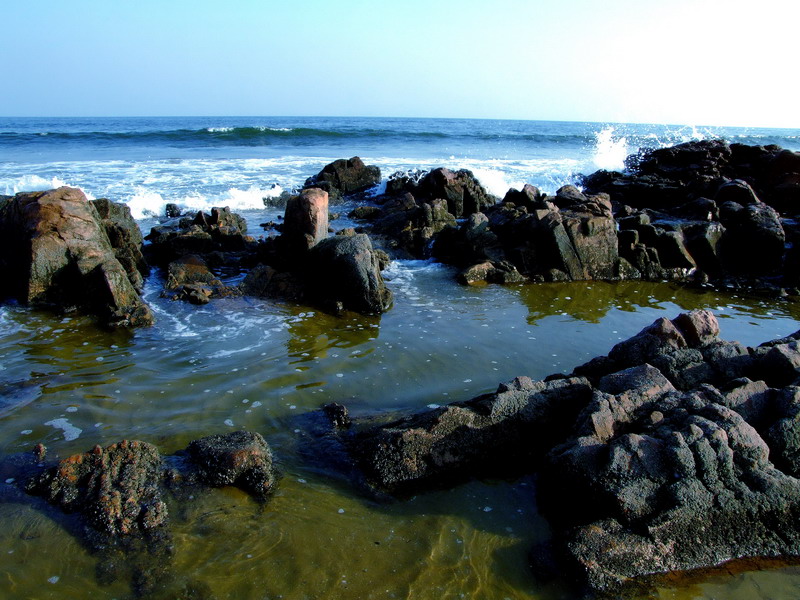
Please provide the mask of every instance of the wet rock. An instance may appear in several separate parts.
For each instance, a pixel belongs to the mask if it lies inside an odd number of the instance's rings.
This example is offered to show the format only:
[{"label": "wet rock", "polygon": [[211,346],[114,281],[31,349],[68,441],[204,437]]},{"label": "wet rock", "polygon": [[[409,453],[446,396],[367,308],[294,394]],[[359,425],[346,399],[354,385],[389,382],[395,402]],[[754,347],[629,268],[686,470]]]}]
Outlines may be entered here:
[{"label": "wet rock", "polygon": [[302,301],[306,296],[306,288],[299,276],[287,271],[279,271],[271,266],[260,264],[249,271],[240,286],[242,293],[246,295],[267,298],[282,299],[296,301]]},{"label": "wet rock", "polygon": [[356,157],[349,159],[339,159],[327,165],[316,175],[308,179],[305,183],[305,187],[316,187],[324,190],[335,199],[342,195],[348,195],[363,191],[380,183],[381,175],[379,167],[372,165],[366,166],[360,157]]},{"label": "wet rock", "polygon": [[346,440],[352,456],[363,471],[369,484],[380,490],[395,494],[404,494],[490,473],[519,473],[532,469],[537,454],[557,441],[591,397],[591,388],[584,378],[572,378],[549,382],[533,382],[528,378],[520,378],[500,386],[497,393],[480,396],[472,400],[426,411],[391,423],[358,431]]},{"label": "wet rock", "polygon": [[388,309],[392,301],[391,291],[386,287],[380,272],[380,259],[374,251],[369,237],[365,234],[357,234],[353,236],[335,236],[321,241],[310,252],[308,263],[309,275],[308,291],[315,300],[331,307],[340,306],[345,309],[352,310],[367,314],[379,314]]},{"label": "wet rock", "polygon": [[199,479],[208,485],[215,487],[233,485],[241,488],[261,500],[266,499],[273,490],[275,483],[272,454],[271,450],[262,436],[257,433],[245,431],[238,431],[227,434],[213,435],[193,441],[187,448],[187,453],[198,473]]},{"label": "wet rock", "polygon": [[683,394],[669,393],[656,404],[644,403],[614,423],[612,436],[582,436],[553,450],[540,487],[544,505],[557,512],[565,537],[563,546],[575,574],[593,590],[615,594],[638,577],[703,567],[746,556],[776,556],[797,554],[800,537],[790,524],[800,509],[798,481],[777,470],[768,460],[769,449],[756,430],[738,413],[718,402],[721,395],[712,388]]},{"label": "wet rock", "polygon": [[146,271],[137,248],[138,239],[136,225],[127,218],[125,209],[107,201],[98,201],[103,216],[79,189],[64,187],[46,192],[20,193],[0,206],[0,265],[5,273],[6,283],[2,294],[30,305],[55,307],[61,310],[77,307],[97,317],[104,325],[129,327],[150,325],[153,321],[152,313],[136,292],[142,281],[140,268]]},{"label": "wet rock", "polygon": [[164,525],[167,520],[167,507],[162,499],[159,485],[161,477],[162,460],[158,449],[145,442],[123,440],[104,449],[98,446],[87,452],[69,457],[31,480],[27,487],[29,493],[43,497],[66,512],[80,512],[93,528],[106,535],[117,536],[143,532]]},{"label": "wet rock", "polygon": [[147,276],[150,271],[149,266],[142,253],[143,238],[140,229],[131,215],[129,207],[125,204],[113,202],[107,199],[103,198],[91,201],[97,211],[117,259],[125,269],[129,279],[138,293],[142,293],[143,283],[143,277]]},{"label": "wet rock", "polygon": [[196,255],[186,255],[170,263],[168,269],[165,290],[161,295],[176,300],[184,300],[194,304],[207,304],[211,298],[232,296],[236,294],[236,290],[226,286],[213,274],[204,260]]},{"label": "wet rock", "polygon": [[245,219],[226,207],[222,208],[211,208],[211,213],[197,212],[194,217],[183,217],[176,223],[170,223],[153,227],[145,239],[151,243],[146,248],[152,262],[165,265],[183,256],[193,254],[201,257],[209,263],[213,260],[228,265],[237,265],[245,255],[255,252],[257,244],[254,238],[246,234],[247,226]]},{"label": "wet rock", "polygon": [[333,426],[338,429],[346,429],[351,426],[352,422],[346,407],[338,403],[330,403],[323,405],[322,409],[325,415],[330,421]]}]

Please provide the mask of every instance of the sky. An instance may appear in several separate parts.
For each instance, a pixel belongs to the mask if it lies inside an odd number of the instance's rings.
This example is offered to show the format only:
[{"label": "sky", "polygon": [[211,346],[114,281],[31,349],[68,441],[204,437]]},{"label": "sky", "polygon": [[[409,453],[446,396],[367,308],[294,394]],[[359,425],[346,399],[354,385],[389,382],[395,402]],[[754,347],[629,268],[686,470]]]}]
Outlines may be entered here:
[{"label": "sky", "polygon": [[800,84],[796,63],[800,3],[796,0],[397,0],[390,2],[359,0],[6,0],[0,6],[0,77],[4,83],[0,98],[0,116],[386,116],[556,120],[780,127],[800,127]]}]

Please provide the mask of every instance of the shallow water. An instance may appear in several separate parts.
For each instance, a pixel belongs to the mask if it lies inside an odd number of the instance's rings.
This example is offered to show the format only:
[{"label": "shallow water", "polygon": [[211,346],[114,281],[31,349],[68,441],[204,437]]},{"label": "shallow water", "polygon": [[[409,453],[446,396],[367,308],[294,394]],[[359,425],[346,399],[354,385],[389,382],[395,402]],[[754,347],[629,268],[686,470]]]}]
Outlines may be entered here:
[{"label": "shallow water", "polygon": [[[467,287],[456,285],[452,269],[426,261],[395,262],[385,274],[395,295],[395,306],[381,317],[331,316],[309,307],[246,298],[217,300],[201,308],[160,299],[158,274],[149,279],[145,295],[158,317],[155,327],[134,332],[102,332],[81,316],[59,317],[14,306],[0,307],[0,380],[4,402],[0,407],[0,453],[11,454],[44,442],[52,459],[132,437],[154,443],[166,454],[184,448],[191,439],[241,428],[262,432],[274,450],[282,475],[276,495],[263,508],[236,489],[212,490],[187,504],[170,504],[175,548],[171,569],[175,578],[199,582],[220,598],[431,598],[569,598],[562,582],[536,582],[526,566],[529,547],[549,536],[547,524],[535,509],[534,480],[474,482],[397,503],[379,504],[360,496],[346,481],[301,454],[302,415],[331,400],[346,404],[354,415],[416,410],[485,393],[519,374],[539,378],[555,372],[568,372],[662,316],[673,317],[685,309],[712,308],[720,321],[723,337],[752,345],[797,331],[800,306],[788,302],[639,282]],[[5,598],[122,598],[130,593],[125,581],[101,587],[94,578],[95,561],[61,525],[61,518],[20,503],[0,504],[0,595]],[[800,571],[791,569],[710,577],[699,584],[658,590],[657,598],[796,598]]]}]

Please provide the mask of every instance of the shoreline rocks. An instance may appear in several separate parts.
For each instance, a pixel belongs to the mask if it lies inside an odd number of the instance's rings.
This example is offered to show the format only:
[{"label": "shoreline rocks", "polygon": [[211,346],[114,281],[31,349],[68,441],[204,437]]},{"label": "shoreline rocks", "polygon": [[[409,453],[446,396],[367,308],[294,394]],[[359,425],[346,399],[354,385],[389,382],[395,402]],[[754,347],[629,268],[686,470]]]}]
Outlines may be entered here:
[{"label": "shoreline rocks", "polygon": [[425,411],[386,423],[354,418],[347,428],[330,427],[325,443],[338,439],[358,476],[356,480],[372,495],[401,497],[457,484],[472,478],[538,475],[537,502],[554,531],[550,548],[535,548],[530,555],[536,572],[567,573],[584,591],[611,596],[639,589],[670,573],[710,568],[732,560],[800,557],[800,478],[800,332],[751,348],[719,339],[719,325],[711,312],[701,310],[661,319],[568,375],[556,374],[536,383],[523,376],[500,386],[495,393]]}]

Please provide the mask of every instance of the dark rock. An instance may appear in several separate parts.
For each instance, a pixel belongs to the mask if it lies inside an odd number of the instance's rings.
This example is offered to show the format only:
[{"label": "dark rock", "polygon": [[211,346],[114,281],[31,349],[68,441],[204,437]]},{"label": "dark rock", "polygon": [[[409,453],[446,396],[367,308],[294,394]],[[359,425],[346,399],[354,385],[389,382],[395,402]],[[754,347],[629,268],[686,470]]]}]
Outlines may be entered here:
[{"label": "dark rock", "polygon": [[528,378],[519,378],[500,387],[497,393],[478,397],[467,402],[434,409],[394,422],[360,431],[347,441],[351,453],[364,472],[370,484],[386,492],[403,494],[493,472],[520,473],[530,469],[537,453],[557,442],[572,424],[578,412],[589,400],[592,391],[585,379],[573,378],[547,382],[533,382]]},{"label": "dark rock", "polygon": [[785,234],[778,213],[772,208],[761,202],[750,204],[746,206],[727,201],[720,206],[720,219],[725,228],[721,243],[724,265],[733,273],[768,275],[774,274],[781,269],[785,243]]},{"label": "dark rock", "polygon": [[[79,189],[63,187],[45,192],[20,193],[0,207],[0,265],[6,276],[3,294],[28,304],[50,306],[67,309],[77,306],[89,313],[97,316],[103,324],[113,326],[145,326],[153,323],[152,312],[137,294],[136,287],[142,282],[140,268],[146,271],[137,247],[136,225],[126,218],[126,209],[107,201],[97,202],[104,213],[103,217]],[[112,246],[107,230],[111,232],[116,245]]]},{"label": "dark rock", "polygon": [[529,210],[544,209],[548,208],[546,204],[545,197],[539,189],[534,186],[526,183],[521,191],[519,191],[513,188],[508,191],[502,201],[504,203],[512,203],[516,206],[524,206]]},{"label": "dark rock", "polygon": [[272,267],[261,264],[250,270],[240,286],[243,294],[251,296],[299,301],[303,300],[306,295],[305,287],[299,276],[287,271],[279,271]]},{"label": "dark rock", "polygon": [[252,237],[246,234],[247,226],[245,219],[228,208],[220,208],[214,207],[209,214],[199,211],[192,217],[183,217],[175,224],[167,224],[154,227],[145,238],[151,245],[146,247],[153,262],[165,265],[185,255],[198,255],[211,264],[213,256],[220,262],[232,265],[238,264],[242,257],[255,251],[257,243]]},{"label": "dark rock", "polygon": [[180,208],[177,204],[173,203],[167,203],[165,207],[165,216],[168,218],[177,218],[181,216],[182,212]]},{"label": "dark rock", "polygon": [[456,217],[467,216],[475,212],[480,212],[496,203],[496,198],[487,193],[483,187],[469,170],[464,169],[454,172],[444,168],[439,168],[431,171],[420,180],[416,189],[419,197],[427,200],[444,199],[447,203],[447,211]]},{"label": "dark rock", "polygon": [[338,429],[346,429],[351,426],[352,422],[346,407],[338,403],[328,403],[323,406],[322,409],[324,413],[334,427]]},{"label": "dark rock", "polygon": [[214,487],[233,485],[241,488],[261,500],[265,499],[272,491],[275,484],[275,477],[273,466],[272,452],[261,434],[245,431],[237,431],[228,434],[208,436],[192,442],[187,448],[187,452],[202,481]]},{"label": "dark rock", "polygon": [[337,199],[341,195],[347,195],[363,191],[380,183],[381,178],[380,169],[375,165],[366,166],[359,157],[354,157],[348,160],[340,159],[327,165],[315,176],[308,179],[305,183],[305,187],[317,187],[324,190]]},{"label": "dark rock", "polygon": [[99,199],[91,201],[97,211],[117,259],[125,269],[129,279],[137,292],[141,293],[143,286],[143,278],[149,274],[150,270],[141,250],[143,242],[143,238],[140,229],[131,215],[129,207],[125,204],[113,202],[107,199]]},{"label": "dark rock", "polygon": [[194,304],[207,304],[210,298],[231,296],[236,294],[236,290],[226,286],[212,273],[203,259],[196,255],[185,255],[169,264],[165,288],[162,296],[169,297],[175,300],[185,300]]},{"label": "dark rock", "polygon": [[365,233],[352,236],[336,236],[322,240],[312,250],[309,256],[309,292],[312,297],[330,307],[337,307],[369,314],[378,314],[384,312],[391,305],[392,295],[386,286],[380,273],[380,263],[378,255],[374,252],[370,239]]}]

